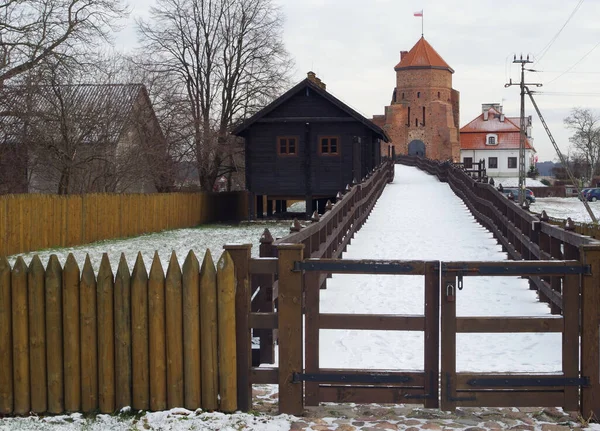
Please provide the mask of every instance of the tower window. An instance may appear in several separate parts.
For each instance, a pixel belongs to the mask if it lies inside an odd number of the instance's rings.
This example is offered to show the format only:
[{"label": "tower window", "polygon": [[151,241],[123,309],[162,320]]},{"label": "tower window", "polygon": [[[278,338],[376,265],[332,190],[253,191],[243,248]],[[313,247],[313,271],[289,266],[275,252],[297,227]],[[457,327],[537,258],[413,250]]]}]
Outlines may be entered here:
[{"label": "tower window", "polygon": [[438,90],[437,96],[439,100],[440,97],[440,92]]},{"label": "tower window", "polygon": [[420,98],[420,92],[417,92],[417,98]]},{"label": "tower window", "polygon": [[415,125],[417,128],[418,124],[418,118],[415,118]]},{"label": "tower window", "polygon": [[426,109],[424,106],[422,109],[422,125],[425,126],[425,117]]},{"label": "tower window", "polygon": [[408,107],[407,120],[407,127],[410,127],[410,107]]},{"label": "tower window", "polygon": [[402,99],[405,99],[405,93],[402,93]]}]

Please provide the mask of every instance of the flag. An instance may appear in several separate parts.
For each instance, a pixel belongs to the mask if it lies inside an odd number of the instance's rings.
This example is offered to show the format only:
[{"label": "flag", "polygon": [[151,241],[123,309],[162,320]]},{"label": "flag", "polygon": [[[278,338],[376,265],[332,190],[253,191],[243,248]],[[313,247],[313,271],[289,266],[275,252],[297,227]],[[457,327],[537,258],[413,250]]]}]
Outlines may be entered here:
[{"label": "flag", "polygon": [[414,16],[417,17],[423,17],[423,10],[415,12],[414,11]]}]

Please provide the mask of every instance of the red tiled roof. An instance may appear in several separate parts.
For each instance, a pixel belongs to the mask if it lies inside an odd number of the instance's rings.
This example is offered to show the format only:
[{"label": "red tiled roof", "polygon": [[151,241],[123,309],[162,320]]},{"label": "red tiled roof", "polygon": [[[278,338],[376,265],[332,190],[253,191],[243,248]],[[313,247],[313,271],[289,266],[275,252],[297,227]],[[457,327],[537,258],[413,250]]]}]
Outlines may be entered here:
[{"label": "red tiled roof", "polygon": [[414,67],[430,67],[447,69],[453,73],[454,71],[442,58],[428,42],[422,37],[413,47],[401,60],[395,67],[395,70]]},{"label": "red tiled roof", "polygon": [[[460,132],[460,146],[461,150],[469,150],[486,149],[493,150],[518,149],[520,145],[520,133],[518,132],[501,132],[497,133],[498,137],[498,145],[486,145],[487,132],[470,133]],[[525,145],[525,149],[534,149],[529,140],[527,138]]]},{"label": "red tiled roof", "polygon": [[500,121],[500,113],[492,107],[489,110],[488,120],[484,120],[483,113],[481,114],[469,123],[461,128],[459,132],[473,132],[484,131],[488,133],[492,133],[504,131],[509,132],[519,132],[519,124],[512,121],[514,118],[505,117],[505,121]]}]

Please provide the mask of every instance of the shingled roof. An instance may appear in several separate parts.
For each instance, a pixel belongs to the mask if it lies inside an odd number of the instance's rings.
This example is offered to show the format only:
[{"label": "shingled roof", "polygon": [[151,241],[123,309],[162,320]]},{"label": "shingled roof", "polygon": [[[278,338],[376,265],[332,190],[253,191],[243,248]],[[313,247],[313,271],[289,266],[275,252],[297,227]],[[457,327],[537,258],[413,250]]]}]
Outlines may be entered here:
[{"label": "shingled roof", "polygon": [[400,62],[394,68],[396,71],[405,69],[416,68],[425,68],[444,69],[454,73],[454,71],[422,36],[421,38],[408,53],[404,55]]},{"label": "shingled roof", "polygon": [[[491,149],[495,150],[502,149],[518,149],[520,145],[520,129],[518,125],[521,119],[517,118],[515,123],[514,118],[504,117],[503,122],[501,119],[501,112],[491,107],[488,111],[488,119],[486,120],[483,113],[464,126],[460,130],[460,144],[461,150]],[[486,145],[486,138],[489,133],[497,134],[498,138],[498,143],[494,146]],[[526,139],[525,148],[535,150],[529,139]]]},{"label": "shingled roof", "polygon": [[19,136],[25,118],[33,118],[44,120],[49,124],[53,124],[60,116],[72,116],[74,123],[86,121],[97,121],[98,127],[102,127],[102,132],[96,130],[95,134],[102,135],[102,141],[117,142],[131,118],[131,113],[141,93],[148,97],[144,85],[140,84],[78,84],[74,85],[20,87],[16,86],[4,87],[0,93],[0,127],[3,141],[10,140],[10,136]]}]

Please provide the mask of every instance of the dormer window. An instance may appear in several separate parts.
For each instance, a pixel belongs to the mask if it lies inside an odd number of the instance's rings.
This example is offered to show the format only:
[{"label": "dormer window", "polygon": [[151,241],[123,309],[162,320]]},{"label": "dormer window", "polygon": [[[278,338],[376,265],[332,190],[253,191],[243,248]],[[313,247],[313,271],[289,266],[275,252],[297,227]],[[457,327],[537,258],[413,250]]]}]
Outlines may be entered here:
[{"label": "dormer window", "polygon": [[486,145],[497,145],[498,143],[498,136],[495,134],[487,134],[486,139]]}]

